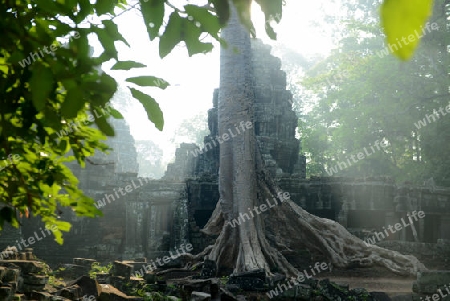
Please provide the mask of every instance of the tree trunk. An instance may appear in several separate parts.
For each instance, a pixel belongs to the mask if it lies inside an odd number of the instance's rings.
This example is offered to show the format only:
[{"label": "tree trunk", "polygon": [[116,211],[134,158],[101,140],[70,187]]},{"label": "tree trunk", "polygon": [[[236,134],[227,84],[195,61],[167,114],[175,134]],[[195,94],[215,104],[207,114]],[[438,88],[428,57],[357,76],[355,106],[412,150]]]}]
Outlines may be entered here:
[{"label": "tree trunk", "polygon": [[[209,221],[202,232],[212,235],[218,235],[215,244],[207,248],[202,254],[215,261],[220,269],[234,269],[234,273],[264,268],[269,276],[274,270],[292,276],[296,275],[297,271],[286,259],[282,253],[291,253],[294,249],[306,247],[326,255],[334,266],[340,267],[381,265],[396,273],[413,274],[425,268],[415,257],[369,245],[349,233],[344,227],[333,221],[317,217],[308,213],[289,199],[283,201],[281,191],[275,184],[265,170],[259,152],[253,127],[249,129],[244,127],[247,122],[253,122],[253,105],[254,101],[251,60],[250,33],[240,24],[235,8],[230,3],[230,20],[227,27],[222,30],[222,37],[229,44],[226,49],[222,48],[220,60],[221,66],[218,112],[219,135],[224,141],[220,145],[219,189],[220,199]],[[252,209],[268,202],[273,205],[276,198],[279,204],[259,215]],[[238,220],[240,216],[243,221],[240,225],[232,224],[233,219]],[[225,141],[224,134],[230,134],[231,139]]]}]

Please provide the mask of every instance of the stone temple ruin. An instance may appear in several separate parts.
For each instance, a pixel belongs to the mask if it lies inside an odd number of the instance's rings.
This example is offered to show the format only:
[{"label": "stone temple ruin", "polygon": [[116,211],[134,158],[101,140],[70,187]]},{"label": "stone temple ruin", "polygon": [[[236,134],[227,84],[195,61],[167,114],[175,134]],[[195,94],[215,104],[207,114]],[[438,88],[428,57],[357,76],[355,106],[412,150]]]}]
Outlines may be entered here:
[{"label": "stone temple ruin", "polygon": [[[137,177],[139,169],[134,142],[128,126],[124,120],[112,120],[117,136],[107,142],[115,149],[110,155],[97,155],[92,158],[93,164],[87,163],[83,170],[75,162],[69,166],[80,181],[79,187],[96,201],[96,205],[103,213],[105,217],[93,219],[76,217],[72,210],[61,209],[61,218],[72,223],[72,230],[64,235],[64,245],[60,246],[49,236],[29,246],[38,257],[51,264],[70,262],[76,257],[93,258],[102,262],[107,262],[145,257],[150,259],[163,256],[183,243],[193,245],[193,253],[199,252],[212,243],[214,238],[207,237],[199,231],[206,224],[219,198],[217,181],[219,158],[219,146],[198,154],[199,146],[192,144],[181,144],[177,150],[175,162],[168,165],[164,177],[158,181]],[[450,216],[450,189],[408,186],[397,186],[390,177],[357,179],[336,177],[306,179],[306,158],[300,154],[300,142],[295,136],[298,119],[292,109],[292,95],[286,88],[286,75],[281,69],[281,61],[270,54],[270,48],[255,39],[252,43],[256,102],[255,106],[254,129],[266,166],[283,190],[289,192],[292,200],[312,214],[338,221],[351,232],[363,239],[370,237],[387,225],[393,225],[413,211],[424,211],[427,215],[409,227],[381,239],[378,245],[416,255],[420,260],[450,257]],[[18,241],[32,237],[44,224],[33,218],[23,220],[20,229],[9,228],[1,233],[0,251],[9,246],[16,246]],[[213,94],[213,106],[208,112],[208,126],[211,133],[203,139],[206,145],[218,135],[217,107],[219,89]],[[448,259],[439,268],[450,267]],[[292,255],[292,260],[295,264],[296,256]]]}]

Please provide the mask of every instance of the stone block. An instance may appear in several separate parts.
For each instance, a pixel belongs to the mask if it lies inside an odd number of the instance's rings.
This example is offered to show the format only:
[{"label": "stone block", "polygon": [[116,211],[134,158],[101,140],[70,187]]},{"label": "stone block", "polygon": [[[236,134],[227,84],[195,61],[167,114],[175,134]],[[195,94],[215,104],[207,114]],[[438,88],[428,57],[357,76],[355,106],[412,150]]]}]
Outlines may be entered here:
[{"label": "stone block", "polygon": [[74,280],[84,275],[88,275],[89,273],[90,267],[89,267],[82,265],[68,264],[64,264],[59,266],[61,268],[55,271],[55,275],[62,278],[67,281],[68,280]]},{"label": "stone block", "polygon": [[[145,261],[139,261],[141,262],[135,261],[123,261],[120,263],[125,264],[131,266],[132,266],[133,270],[131,271],[136,271],[140,269],[144,266],[147,266],[147,262]],[[120,276],[125,276],[123,275],[117,275]]]},{"label": "stone block", "polygon": [[45,285],[41,285],[25,284],[25,282],[22,286],[22,287],[21,291],[25,293],[30,293],[34,291],[42,291],[44,289]]},{"label": "stone block", "polygon": [[110,276],[112,276],[108,273],[97,273],[96,275],[96,279],[99,284],[109,284],[110,282]]},{"label": "stone block", "polygon": [[133,266],[119,261],[114,261],[113,266],[113,275],[116,276],[124,277],[127,279],[129,279],[133,270]]},{"label": "stone block", "polygon": [[146,273],[145,272],[144,277],[143,277],[147,284],[154,284],[156,282],[157,278],[157,277],[154,273],[148,272],[150,273]]},{"label": "stone block", "polygon": [[403,294],[401,295],[397,295],[392,297],[391,300],[394,301],[412,301],[414,297],[413,298],[413,294]]},{"label": "stone block", "polygon": [[15,293],[11,287],[5,286],[0,286],[0,300],[10,301]]},{"label": "stone block", "polygon": [[24,284],[37,285],[44,285],[47,283],[48,279],[48,277],[44,275],[29,274],[25,274],[24,276],[23,274],[23,280]]},{"label": "stone block", "polygon": [[46,292],[41,292],[35,291],[28,294],[28,295],[32,300],[43,301],[53,300],[52,296],[50,293]]},{"label": "stone block", "polygon": [[253,291],[260,290],[264,289],[266,282],[265,269],[260,269],[256,270],[247,272],[239,273],[231,275],[228,284],[232,284],[237,285],[243,290],[248,291]]},{"label": "stone block", "polygon": [[[374,300],[379,301],[391,301],[394,300],[390,298],[386,293],[382,292],[370,292],[370,294],[373,298]],[[411,295],[409,301],[411,301],[411,297],[412,299]],[[396,300],[399,301],[401,300]]]},{"label": "stone block", "polygon": [[206,259],[203,264],[203,265],[201,273],[201,278],[205,279],[208,278],[212,278],[216,276],[217,271],[217,267],[215,261],[210,260]]},{"label": "stone block", "polygon": [[90,268],[93,263],[97,262],[97,261],[93,259],[77,258],[73,258],[73,264],[88,267]]},{"label": "stone block", "polygon": [[7,268],[5,267],[0,266],[0,281],[2,281],[4,276],[5,276],[6,272],[7,272]]},{"label": "stone block", "polygon": [[77,279],[73,281],[67,282],[68,287],[72,286],[77,285],[81,288],[81,296],[86,295],[91,296],[91,295],[95,296],[99,296],[100,290],[101,292],[101,288],[100,286],[96,280],[92,279],[88,276],[82,276]]},{"label": "stone block", "polygon": [[123,293],[113,286],[111,285],[101,285],[101,292],[98,298],[96,299],[99,301],[129,301],[131,300],[136,301],[143,300],[143,298],[137,297],[130,297]]},{"label": "stone block", "polygon": [[192,292],[190,300],[193,301],[211,301],[211,295],[207,293],[199,292],[196,291]]},{"label": "stone block", "polygon": [[413,291],[417,293],[428,294],[432,294],[436,293],[439,288],[444,288],[444,285],[450,286],[450,271],[427,271],[418,273],[417,281],[413,287]]},{"label": "stone block", "polygon": [[17,282],[19,278],[20,274],[20,270],[18,269],[6,269],[6,271],[3,277],[3,282]]},{"label": "stone block", "polygon": [[12,264],[18,267],[19,267],[20,270],[22,274],[28,274],[35,273],[37,274],[41,272],[45,269],[45,265],[42,263],[37,261],[19,260],[10,260],[6,261],[0,261],[0,266],[9,266]]},{"label": "stone block", "polygon": [[70,300],[77,300],[83,296],[81,288],[77,285],[75,285],[68,287],[64,288],[61,290],[59,295]]}]

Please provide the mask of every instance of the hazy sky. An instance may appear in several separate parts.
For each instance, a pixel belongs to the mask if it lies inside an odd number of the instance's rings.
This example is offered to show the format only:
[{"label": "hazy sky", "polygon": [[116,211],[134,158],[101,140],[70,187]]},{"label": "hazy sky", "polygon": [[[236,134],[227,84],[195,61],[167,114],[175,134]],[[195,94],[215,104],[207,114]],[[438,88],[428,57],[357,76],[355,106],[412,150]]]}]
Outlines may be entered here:
[{"label": "hazy sky", "polygon": [[[164,157],[167,162],[174,155],[175,147],[169,141],[182,120],[198,113],[209,109],[212,105],[213,90],[218,87],[219,79],[219,47],[215,47],[212,53],[206,54],[199,54],[189,58],[185,46],[177,46],[172,53],[162,60],[158,57],[158,41],[149,42],[142,18],[138,12],[130,11],[115,19],[120,31],[132,47],[128,47],[122,43],[118,43],[119,60],[133,60],[146,64],[148,68],[135,69],[134,73],[119,71],[107,71],[121,83],[127,77],[142,75],[150,75],[162,77],[172,85],[164,91],[157,88],[140,89],[148,93],[157,100],[164,114],[165,124],[163,132],[159,132],[147,118],[145,112],[139,102],[133,99],[133,105],[124,115],[131,128],[131,132],[135,139],[144,140],[150,139],[158,143],[164,150]],[[258,35],[264,42],[272,44],[280,43],[306,56],[328,52],[332,46],[329,33],[325,32],[326,26],[311,25],[313,21],[320,21],[325,8],[331,9],[329,0],[302,1],[294,0],[287,0],[283,12],[283,17],[280,24],[275,27],[279,37],[275,43],[266,37],[263,29],[264,23],[263,15],[258,6],[254,5],[252,15]],[[100,45],[94,46],[97,53],[102,50]],[[105,64],[103,69],[107,70],[112,64]]]}]

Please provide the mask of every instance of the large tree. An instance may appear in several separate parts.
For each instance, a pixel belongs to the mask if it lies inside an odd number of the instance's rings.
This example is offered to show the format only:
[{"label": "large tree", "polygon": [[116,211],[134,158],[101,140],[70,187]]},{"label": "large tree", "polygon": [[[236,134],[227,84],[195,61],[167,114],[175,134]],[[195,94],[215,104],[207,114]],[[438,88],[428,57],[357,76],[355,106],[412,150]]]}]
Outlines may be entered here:
[{"label": "large tree", "polygon": [[[381,265],[394,272],[404,274],[413,274],[426,268],[414,256],[402,254],[375,246],[368,246],[360,239],[352,235],[340,224],[331,220],[317,217],[305,211],[291,200],[283,198],[283,194],[265,170],[258,148],[254,131],[248,130],[220,144],[220,157],[219,186],[220,198],[211,218],[203,230],[207,234],[218,235],[215,244],[207,248],[201,255],[207,254],[209,259],[216,261],[217,265],[222,268],[233,268],[235,272],[249,271],[257,269],[265,269],[268,274],[277,271],[289,275],[297,275],[297,270],[284,258],[283,253],[302,248],[321,253],[330,259],[334,266],[340,267]],[[219,135],[223,135],[241,124],[253,121],[253,107],[254,99],[252,79],[250,36],[248,30],[240,23],[237,10],[233,9],[227,27],[222,30],[222,38],[227,41],[229,47],[221,49],[220,84],[218,111]],[[278,199],[278,205],[261,214],[252,214],[252,219],[243,222],[237,227],[232,225],[232,219],[238,219],[240,214],[246,213],[265,204],[267,199],[272,201]]]}]

